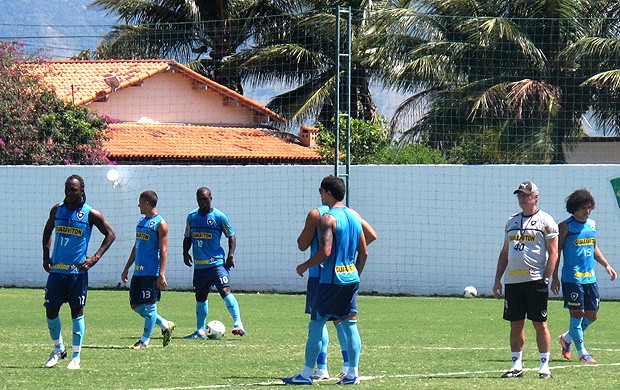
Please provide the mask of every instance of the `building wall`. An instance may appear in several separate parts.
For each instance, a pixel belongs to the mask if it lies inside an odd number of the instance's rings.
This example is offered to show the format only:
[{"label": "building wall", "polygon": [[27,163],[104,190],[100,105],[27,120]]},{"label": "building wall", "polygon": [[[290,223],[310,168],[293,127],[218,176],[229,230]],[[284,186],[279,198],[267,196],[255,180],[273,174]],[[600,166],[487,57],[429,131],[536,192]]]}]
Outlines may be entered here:
[{"label": "building wall", "polygon": [[[47,276],[41,266],[41,234],[51,206],[63,199],[64,180],[75,172],[85,177],[87,202],[103,213],[117,232],[118,239],[89,274],[91,287],[119,286],[119,277],[134,242],[135,225],[140,217],[137,205],[140,192],[151,188],[159,194],[158,210],[170,224],[168,280],[172,289],[191,289],[192,270],[182,262],[182,243],[187,213],[196,207],[195,192],[200,185],[212,188],[214,206],[228,214],[237,236],[236,266],[231,273],[233,289],[252,291],[304,291],[306,279],[295,275],[295,265],[309,257],[297,249],[296,239],[302,228],[307,212],[320,203],[318,190],[322,177],[334,172],[331,166],[115,166],[121,175],[116,185],[105,178],[109,167],[50,167],[4,166],[0,169],[1,234],[0,242],[0,286],[18,286],[43,287]],[[560,221],[568,217],[563,200],[575,189],[585,187],[591,190],[597,202],[593,215],[599,230],[599,245],[611,263],[620,272],[620,212],[609,180],[620,176],[620,165],[504,166],[421,166],[352,166],[350,180],[350,205],[375,227],[379,237],[369,248],[369,260],[362,277],[361,291],[368,292],[432,295],[460,294],[465,285],[475,285],[482,294],[491,294],[498,253],[502,245],[504,224],[512,213],[520,211],[513,191],[521,181],[530,179],[537,183],[541,192],[539,206]],[[597,266],[602,297],[620,299],[620,282],[611,282],[602,268]],[[95,253],[103,237],[96,231],[91,239],[89,254]]]},{"label": "building wall", "polygon": [[224,103],[224,96],[203,86],[199,88],[192,88],[192,79],[180,73],[167,72],[158,74],[144,81],[141,86],[133,86],[118,90],[110,94],[107,102],[93,102],[86,106],[100,114],[104,114],[123,122],[134,122],[144,117],[160,122],[173,123],[209,124],[228,125],[253,125],[257,124],[254,112],[234,101],[230,103]]},{"label": "building wall", "polygon": [[587,139],[577,144],[574,150],[566,152],[566,159],[568,164],[620,164],[620,139],[617,137],[591,137],[591,139]]}]

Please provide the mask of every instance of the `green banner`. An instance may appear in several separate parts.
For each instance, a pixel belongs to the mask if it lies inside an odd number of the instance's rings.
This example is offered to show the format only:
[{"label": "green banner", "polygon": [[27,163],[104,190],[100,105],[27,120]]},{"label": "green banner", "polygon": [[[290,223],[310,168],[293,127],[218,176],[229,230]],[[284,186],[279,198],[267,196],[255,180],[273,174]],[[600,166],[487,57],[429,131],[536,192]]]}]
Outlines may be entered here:
[{"label": "green banner", "polygon": [[617,203],[618,201],[618,205],[620,208],[620,177],[618,177],[610,180],[614,193],[616,197]]}]

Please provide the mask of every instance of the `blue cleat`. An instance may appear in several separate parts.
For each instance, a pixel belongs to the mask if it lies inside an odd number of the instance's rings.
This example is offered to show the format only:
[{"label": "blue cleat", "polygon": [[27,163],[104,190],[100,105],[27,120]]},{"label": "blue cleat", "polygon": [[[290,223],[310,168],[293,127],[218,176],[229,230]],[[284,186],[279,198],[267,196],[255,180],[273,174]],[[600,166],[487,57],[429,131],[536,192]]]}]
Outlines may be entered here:
[{"label": "blue cleat", "polygon": [[360,384],[360,380],[359,377],[349,378],[348,377],[344,377],[339,381],[334,384],[339,385],[355,385]]},{"label": "blue cleat", "polygon": [[306,378],[301,375],[302,374],[297,374],[296,376],[283,378],[281,379],[285,384],[300,385],[312,385],[314,381],[310,378]]},{"label": "blue cleat", "polygon": [[206,339],[207,337],[206,333],[198,331],[196,331],[191,334],[183,337],[185,339]]},{"label": "blue cleat", "polygon": [[243,336],[247,334],[246,330],[244,329],[242,325],[235,325],[231,331],[234,335]]}]

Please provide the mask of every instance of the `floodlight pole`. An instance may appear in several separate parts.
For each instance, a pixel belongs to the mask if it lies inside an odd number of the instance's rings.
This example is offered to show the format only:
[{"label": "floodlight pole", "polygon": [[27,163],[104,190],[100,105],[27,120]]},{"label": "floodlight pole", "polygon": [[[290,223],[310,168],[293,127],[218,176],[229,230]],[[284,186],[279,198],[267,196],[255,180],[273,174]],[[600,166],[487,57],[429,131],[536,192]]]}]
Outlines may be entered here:
[{"label": "floodlight pole", "polygon": [[[344,178],[347,187],[345,202],[348,206],[349,202],[350,186],[349,187],[350,172],[350,164],[351,114],[351,43],[352,37],[351,18],[351,7],[343,7],[337,6],[336,13],[336,47],[335,70],[335,99],[334,103],[335,117],[335,126],[334,130],[335,138],[334,160],[335,176]],[[340,172],[340,165],[339,161],[340,153],[340,119],[345,118],[346,134],[346,140],[345,173]],[[341,20],[344,15],[345,19],[345,27],[344,48],[341,33]],[[340,100],[341,94],[345,100],[344,109],[341,111],[341,104]]]}]

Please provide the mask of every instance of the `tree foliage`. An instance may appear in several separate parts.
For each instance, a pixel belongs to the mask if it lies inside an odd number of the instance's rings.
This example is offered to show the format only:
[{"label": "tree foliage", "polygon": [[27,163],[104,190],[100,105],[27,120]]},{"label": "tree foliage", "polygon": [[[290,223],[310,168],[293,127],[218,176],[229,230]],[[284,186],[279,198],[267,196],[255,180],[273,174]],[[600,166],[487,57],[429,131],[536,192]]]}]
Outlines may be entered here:
[{"label": "tree foliage", "polygon": [[103,119],[92,114],[86,109],[58,99],[52,90],[41,84],[37,78],[30,76],[28,69],[34,59],[25,54],[18,43],[0,42],[0,164],[105,164],[110,163],[106,153],[102,148],[106,123]]}]

